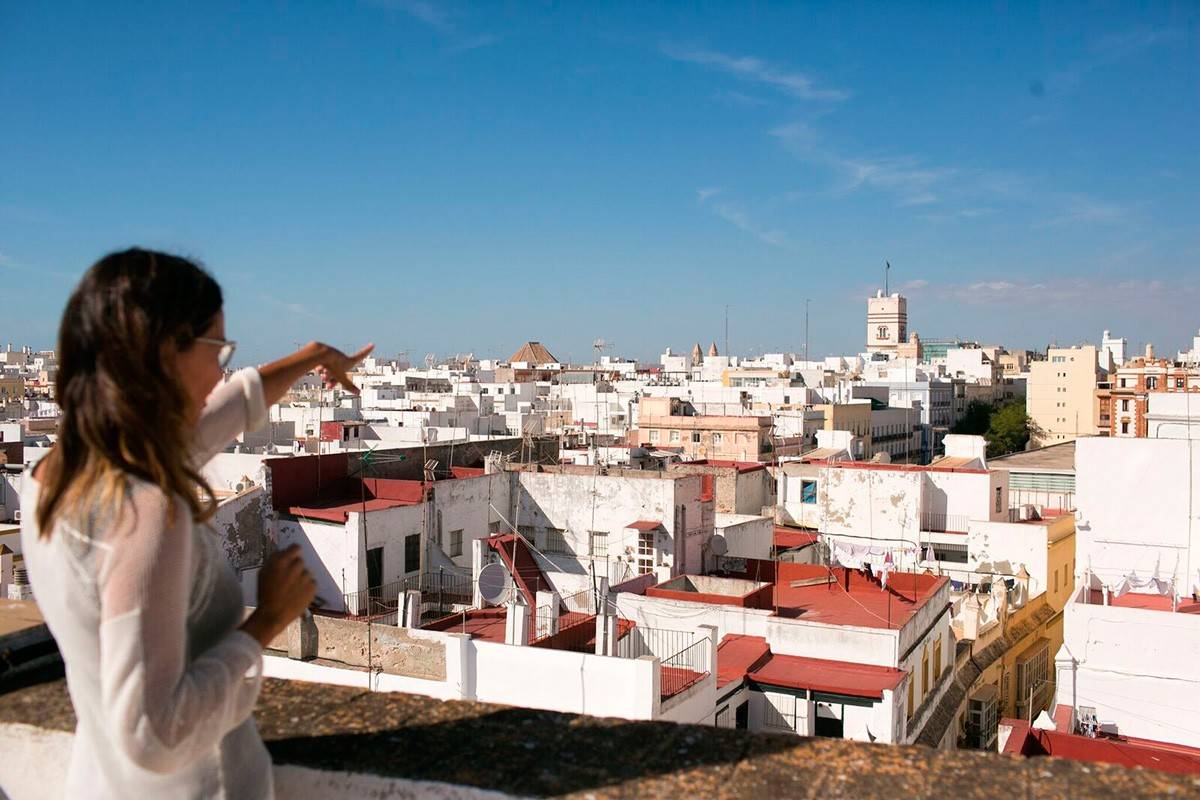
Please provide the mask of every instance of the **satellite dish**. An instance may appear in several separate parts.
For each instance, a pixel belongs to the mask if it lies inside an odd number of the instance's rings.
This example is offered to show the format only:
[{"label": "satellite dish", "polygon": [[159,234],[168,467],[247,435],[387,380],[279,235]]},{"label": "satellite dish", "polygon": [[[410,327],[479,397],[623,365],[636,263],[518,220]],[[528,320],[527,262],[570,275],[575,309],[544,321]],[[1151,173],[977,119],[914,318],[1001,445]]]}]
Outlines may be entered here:
[{"label": "satellite dish", "polygon": [[717,556],[724,556],[728,550],[727,542],[724,536],[714,535],[710,541],[710,549],[713,554]]},{"label": "satellite dish", "polygon": [[480,594],[485,601],[494,605],[498,605],[506,601],[510,595],[512,586],[511,579],[506,567],[502,564],[493,562],[485,566],[479,571],[478,582]]}]

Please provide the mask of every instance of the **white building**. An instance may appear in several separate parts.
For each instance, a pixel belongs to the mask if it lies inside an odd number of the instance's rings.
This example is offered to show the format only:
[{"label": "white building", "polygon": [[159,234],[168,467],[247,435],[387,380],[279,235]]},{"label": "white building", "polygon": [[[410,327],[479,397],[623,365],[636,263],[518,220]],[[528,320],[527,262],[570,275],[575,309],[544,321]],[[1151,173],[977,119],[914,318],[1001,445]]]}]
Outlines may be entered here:
[{"label": "white building", "polygon": [[1188,439],[1082,438],[1076,441],[1077,485],[1077,574],[1079,586],[1065,610],[1065,642],[1055,661],[1059,715],[1069,715],[1074,727],[1094,727],[1120,735],[1200,747],[1200,630],[1200,605],[1194,600],[1200,588],[1200,524],[1194,499],[1200,489],[1200,450]]}]

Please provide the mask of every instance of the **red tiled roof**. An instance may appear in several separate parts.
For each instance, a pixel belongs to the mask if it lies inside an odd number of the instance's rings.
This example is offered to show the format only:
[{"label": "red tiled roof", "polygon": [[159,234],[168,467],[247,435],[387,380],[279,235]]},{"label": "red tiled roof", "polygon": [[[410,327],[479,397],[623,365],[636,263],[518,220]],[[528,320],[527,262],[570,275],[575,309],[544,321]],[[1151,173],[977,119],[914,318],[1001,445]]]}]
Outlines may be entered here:
[{"label": "red tiled roof", "polygon": [[[774,602],[778,615],[815,623],[900,629],[950,580],[946,577],[904,572],[891,572],[887,588],[858,571],[845,568],[782,562],[777,565]],[[817,582],[820,578],[833,576],[833,581]],[[814,583],[796,586],[792,584],[809,581]]]},{"label": "red tiled roof", "polygon": [[748,672],[760,667],[770,656],[770,650],[764,637],[730,634],[726,634],[722,639],[718,648],[718,665],[717,688],[720,689],[731,683],[742,681]]},{"label": "red tiled roof", "polygon": [[786,526],[776,525],[774,529],[774,546],[781,549],[788,549],[804,547],[814,544],[818,541],[818,534],[814,532],[792,528]]},{"label": "red tiled roof", "polygon": [[464,633],[483,641],[504,643],[506,634],[506,608],[473,609],[450,615],[423,625],[421,630],[440,631],[452,633]]},{"label": "red tiled roof", "polygon": [[1200,749],[1169,743],[1123,737],[1099,736],[1095,738],[1052,730],[1033,729],[1025,721],[1005,719],[1003,723],[1014,728],[1003,751],[1028,756],[1050,756],[1080,761],[1116,764],[1130,768],[1138,767],[1187,774],[1200,774]]},{"label": "red tiled roof", "polygon": [[732,469],[736,469],[740,473],[747,473],[765,469],[767,465],[762,462],[757,462],[726,460],[700,459],[700,460],[681,462],[678,466],[686,467],[689,466],[707,466]]},{"label": "red tiled roof", "polygon": [[[1169,595],[1141,594],[1133,592],[1128,592],[1118,597],[1113,593],[1109,594],[1108,604],[1113,607],[1130,608],[1171,612],[1173,600]],[[1187,599],[1181,600],[1175,610],[1178,613],[1200,613],[1200,604]],[[1092,589],[1090,593],[1090,605],[1103,605],[1103,591]]]},{"label": "red tiled roof", "polygon": [[647,520],[638,520],[626,526],[626,527],[642,531],[649,531],[658,529],[662,527],[661,521]]},{"label": "red tiled roof", "polygon": [[747,677],[754,682],[768,685],[873,699],[882,699],[883,690],[893,690],[902,683],[906,676],[904,671],[888,667],[787,655],[771,655],[764,665],[748,673]]},{"label": "red tiled roof", "polygon": [[833,464],[833,468],[881,470],[912,472],[943,472],[977,474],[988,474],[988,469],[929,465],[921,465],[852,461],[840,461]]}]

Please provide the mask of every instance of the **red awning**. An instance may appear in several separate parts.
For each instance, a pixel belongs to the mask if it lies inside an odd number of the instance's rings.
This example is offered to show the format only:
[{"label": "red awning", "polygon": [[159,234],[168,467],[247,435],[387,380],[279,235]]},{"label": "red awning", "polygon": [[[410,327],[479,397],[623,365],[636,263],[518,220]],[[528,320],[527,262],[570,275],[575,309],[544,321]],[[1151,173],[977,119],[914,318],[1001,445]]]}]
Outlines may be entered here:
[{"label": "red awning", "polygon": [[763,666],[748,673],[747,677],[759,684],[881,700],[883,690],[893,690],[903,682],[907,673],[897,669],[856,663],[795,656],[773,655]]}]

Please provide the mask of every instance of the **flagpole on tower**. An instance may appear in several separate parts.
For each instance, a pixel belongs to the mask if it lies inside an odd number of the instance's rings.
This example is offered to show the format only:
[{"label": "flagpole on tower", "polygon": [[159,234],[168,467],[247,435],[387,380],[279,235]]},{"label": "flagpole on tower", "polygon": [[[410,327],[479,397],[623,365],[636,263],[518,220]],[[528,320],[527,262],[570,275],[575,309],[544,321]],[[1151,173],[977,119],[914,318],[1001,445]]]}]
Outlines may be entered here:
[{"label": "flagpole on tower", "polygon": [[885,261],[885,296],[890,296],[889,286],[890,266],[890,262]]}]

